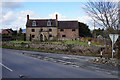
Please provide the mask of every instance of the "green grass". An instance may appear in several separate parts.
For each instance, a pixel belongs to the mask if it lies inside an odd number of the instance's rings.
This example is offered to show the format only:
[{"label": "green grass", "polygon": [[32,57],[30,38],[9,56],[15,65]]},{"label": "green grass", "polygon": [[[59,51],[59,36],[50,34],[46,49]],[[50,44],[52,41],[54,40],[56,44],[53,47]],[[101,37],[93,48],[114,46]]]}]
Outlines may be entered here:
[{"label": "green grass", "polygon": [[[63,42],[59,41],[56,41],[44,42],[41,43],[47,43],[60,44],[66,44],[64,45],[68,44],[81,45],[88,45],[88,43],[87,42],[83,42],[78,40],[67,40]],[[101,44],[95,43],[91,43],[91,45],[104,46]]]},{"label": "green grass", "polygon": [[30,41],[11,41],[9,42],[18,43],[30,43]]},{"label": "green grass", "polygon": [[[60,44],[65,44],[65,45],[69,44],[73,45],[71,44],[78,45],[88,45],[88,43],[87,42],[83,42],[79,40],[68,40],[64,41],[52,41],[40,42],[37,43],[47,43]],[[18,43],[30,43],[30,41],[11,41],[9,42]],[[91,45],[104,46],[101,44],[95,43],[91,43]]]}]

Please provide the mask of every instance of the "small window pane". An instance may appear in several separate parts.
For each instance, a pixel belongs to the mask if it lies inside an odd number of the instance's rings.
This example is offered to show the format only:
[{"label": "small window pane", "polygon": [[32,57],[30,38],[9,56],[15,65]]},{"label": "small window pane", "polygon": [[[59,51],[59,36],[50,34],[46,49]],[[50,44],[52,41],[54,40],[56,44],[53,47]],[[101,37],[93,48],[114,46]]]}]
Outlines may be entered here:
[{"label": "small window pane", "polygon": [[72,32],[75,32],[75,29],[72,29]]},{"label": "small window pane", "polygon": [[60,31],[64,31],[64,29],[60,29]]}]

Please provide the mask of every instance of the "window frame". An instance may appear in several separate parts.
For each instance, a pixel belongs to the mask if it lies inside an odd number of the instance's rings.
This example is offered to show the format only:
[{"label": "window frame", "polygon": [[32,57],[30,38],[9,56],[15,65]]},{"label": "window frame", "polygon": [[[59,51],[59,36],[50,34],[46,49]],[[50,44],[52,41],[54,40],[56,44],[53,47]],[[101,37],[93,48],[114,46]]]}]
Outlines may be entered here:
[{"label": "window frame", "polygon": [[42,30],[44,29],[40,29],[40,32],[44,31]]},{"label": "window frame", "polygon": [[35,29],[31,29],[31,32],[35,32]]},{"label": "window frame", "polygon": [[61,36],[65,38],[66,36],[67,35],[63,35]]},{"label": "window frame", "polygon": [[77,30],[73,29],[72,28],[72,32],[75,32]]},{"label": "window frame", "polygon": [[50,37],[52,37],[51,33],[49,36]]},{"label": "window frame", "polygon": [[49,29],[49,32],[52,32],[52,29]]},{"label": "window frame", "polygon": [[47,26],[51,26],[51,21],[49,19],[47,22]]},{"label": "window frame", "polygon": [[32,21],[32,26],[36,26],[36,21]]},{"label": "window frame", "polygon": [[64,32],[64,29],[60,29],[60,32]]},{"label": "window frame", "polygon": [[35,35],[30,36],[33,38],[35,38]]}]

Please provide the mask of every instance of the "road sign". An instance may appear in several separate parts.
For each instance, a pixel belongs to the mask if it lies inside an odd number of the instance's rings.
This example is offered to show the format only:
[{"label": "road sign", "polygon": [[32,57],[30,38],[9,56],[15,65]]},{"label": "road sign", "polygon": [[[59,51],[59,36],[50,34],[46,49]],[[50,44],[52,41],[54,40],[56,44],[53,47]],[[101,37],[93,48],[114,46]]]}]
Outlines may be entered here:
[{"label": "road sign", "polygon": [[109,34],[109,36],[112,42],[112,59],[113,57],[113,52],[114,44],[117,40],[119,36],[118,34]]},{"label": "road sign", "polygon": [[115,43],[119,36],[118,34],[109,34],[109,36],[112,42]]}]

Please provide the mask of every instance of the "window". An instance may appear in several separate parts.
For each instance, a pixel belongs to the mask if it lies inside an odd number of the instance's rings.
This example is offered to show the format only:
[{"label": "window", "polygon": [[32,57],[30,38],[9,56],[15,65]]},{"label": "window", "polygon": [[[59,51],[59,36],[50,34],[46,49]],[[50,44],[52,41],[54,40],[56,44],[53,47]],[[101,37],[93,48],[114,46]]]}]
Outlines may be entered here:
[{"label": "window", "polygon": [[32,24],[32,26],[36,26],[36,21],[33,21]]},{"label": "window", "polygon": [[35,32],[35,29],[32,29],[32,32]]},{"label": "window", "polygon": [[66,35],[62,35],[62,37],[66,37]]},{"label": "window", "polygon": [[51,21],[50,20],[47,22],[47,26],[51,26]]},{"label": "window", "polygon": [[72,29],[72,32],[75,32],[75,29]]},{"label": "window", "polygon": [[52,37],[52,35],[49,35],[49,37]]},{"label": "window", "polygon": [[52,30],[53,29],[49,29],[50,33]]},{"label": "window", "polygon": [[40,29],[40,31],[43,31],[43,29]]},{"label": "window", "polygon": [[60,29],[61,32],[65,30],[64,29]]},{"label": "window", "polygon": [[35,35],[32,35],[32,38],[35,38]]}]

